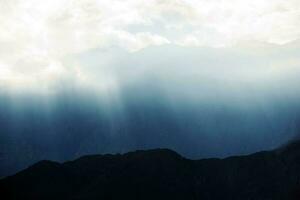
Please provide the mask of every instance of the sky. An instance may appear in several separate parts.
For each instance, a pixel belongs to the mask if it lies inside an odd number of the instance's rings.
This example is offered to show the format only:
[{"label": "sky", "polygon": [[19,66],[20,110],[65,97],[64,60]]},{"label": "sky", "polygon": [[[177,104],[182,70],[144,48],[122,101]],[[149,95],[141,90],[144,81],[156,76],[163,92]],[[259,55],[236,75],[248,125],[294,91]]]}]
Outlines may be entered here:
[{"label": "sky", "polygon": [[221,157],[251,153],[278,147],[298,135],[300,131],[300,55],[300,0],[294,0],[108,0],[53,0],[49,1],[31,0],[0,0],[0,177],[13,173],[39,160],[46,159],[61,161],[73,159],[82,155],[100,153],[120,153],[138,149],[161,148],[170,148],[190,158]]}]

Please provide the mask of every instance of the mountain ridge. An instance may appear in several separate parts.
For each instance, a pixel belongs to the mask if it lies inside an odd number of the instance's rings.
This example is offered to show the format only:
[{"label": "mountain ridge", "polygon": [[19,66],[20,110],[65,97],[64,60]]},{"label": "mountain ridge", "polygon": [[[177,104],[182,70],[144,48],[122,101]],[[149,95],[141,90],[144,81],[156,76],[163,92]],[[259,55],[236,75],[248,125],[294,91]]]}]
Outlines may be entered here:
[{"label": "mountain ridge", "polygon": [[300,185],[300,141],[295,141],[272,151],[264,151],[244,156],[234,156],[222,159],[214,158],[195,160],[186,159],[174,151],[167,149],[140,150],[123,154],[90,155],[81,157],[75,160],[62,163],[44,160],[39,162],[24,170],[12,176],[0,180],[0,191],[6,199],[118,199],[224,199],[232,200],[245,199],[265,200],[270,199],[278,200],[299,199]]}]

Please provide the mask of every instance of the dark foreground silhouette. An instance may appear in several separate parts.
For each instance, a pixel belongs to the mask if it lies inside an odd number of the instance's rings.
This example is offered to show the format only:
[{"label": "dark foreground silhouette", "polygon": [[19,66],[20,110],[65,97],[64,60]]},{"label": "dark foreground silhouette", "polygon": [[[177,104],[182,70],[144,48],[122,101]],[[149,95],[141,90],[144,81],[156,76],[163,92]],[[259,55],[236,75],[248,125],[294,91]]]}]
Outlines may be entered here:
[{"label": "dark foreground silhouette", "polygon": [[300,199],[300,142],[296,141],[273,151],[261,152],[246,156],[240,156],[223,159],[213,159],[191,160],[183,158],[175,152],[165,149],[132,152],[122,155],[102,155],[84,156],[74,161],[62,163],[47,161],[42,161],[13,176],[0,180],[0,199],[40,199],[89,199],[131,199],[165,199],[177,199],[188,200],[192,199],[207,200],[278,200]]}]

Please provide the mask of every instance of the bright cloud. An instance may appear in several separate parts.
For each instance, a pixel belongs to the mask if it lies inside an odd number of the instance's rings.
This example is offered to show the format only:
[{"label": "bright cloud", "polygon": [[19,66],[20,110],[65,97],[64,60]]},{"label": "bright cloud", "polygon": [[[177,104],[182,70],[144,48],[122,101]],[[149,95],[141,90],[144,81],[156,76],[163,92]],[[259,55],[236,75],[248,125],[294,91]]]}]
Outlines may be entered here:
[{"label": "bright cloud", "polygon": [[118,47],[130,52],[136,52],[150,46],[159,46],[165,44],[181,45],[188,47],[193,46],[220,47],[227,48],[246,41],[252,41],[282,45],[300,39],[300,0],[254,0],[250,1],[240,0],[124,0],[53,0],[49,1],[31,0],[0,0],[0,86],[11,84],[20,85],[37,84],[41,82],[47,82],[60,78],[65,74],[71,73],[80,80],[85,76],[77,71],[80,67],[72,65],[72,62],[65,63],[64,58],[78,55],[94,49],[113,47]]}]

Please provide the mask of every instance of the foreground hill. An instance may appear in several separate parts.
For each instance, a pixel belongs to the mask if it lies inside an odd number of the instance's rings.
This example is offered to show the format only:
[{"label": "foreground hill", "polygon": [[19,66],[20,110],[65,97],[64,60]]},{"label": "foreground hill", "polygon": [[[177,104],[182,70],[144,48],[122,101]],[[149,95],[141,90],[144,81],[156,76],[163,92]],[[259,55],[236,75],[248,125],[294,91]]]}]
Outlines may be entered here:
[{"label": "foreground hill", "polygon": [[163,149],[131,152],[123,155],[101,155],[85,156],[73,161],[62,163],[47,161],[42,161],[15,175],[0,180],[0,191],[1,199],[79,199],[168,199],[235,200],[280,200],[299,199],[300,185],[300,142],[296,141],[274,151],[261,152],[246,156],[231,157],[224,159],[187,160],[171,150]]}]

